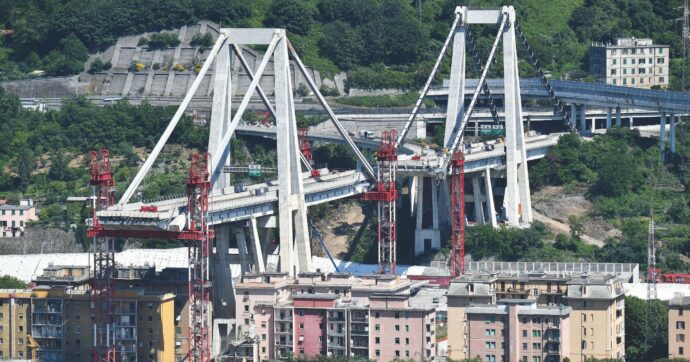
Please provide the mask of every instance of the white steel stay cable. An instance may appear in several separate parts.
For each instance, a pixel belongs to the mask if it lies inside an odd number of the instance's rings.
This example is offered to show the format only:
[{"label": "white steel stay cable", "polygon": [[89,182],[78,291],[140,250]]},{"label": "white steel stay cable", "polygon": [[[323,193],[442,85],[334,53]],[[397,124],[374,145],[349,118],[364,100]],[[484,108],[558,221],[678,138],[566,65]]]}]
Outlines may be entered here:
[{"label": "white steel stay cable", "polygon": [[321,105],[327,112],[337,131],[346,142],[348,147],[360,163],[368,177],[373,180],[377,180],[377,176],[373,168],[366,158],[358,148],[354,142],[350,137],[331,108],[326,101],[322,94],[309,74],[297,53],[288,39],[288,49],[292,57],[307,83]]},{"label": "white steel stay cable", "polygon": [[456,126],[456,130],[454,140],[445,157],[442,169],[447,170],[453,154],[457,148],[463,135],[464,129],[468,121],[472,114],[475,105],[482,88],[482,85],[485,80],[499,44],[505,27],[508,21],[508,15],[504,14],[497,36],[495,40],[486,64],[473,94],[473,96],[460,124]]},{"label": "white steel stay cable", "polygon": [[450,42],[453,37],[457,27],[461,19],[461,14],[456,12],[456,16],[449,33],[440,52],[429,76],[418,98],[406,123],[400,133],[395,143],[394,147],[396,150],[403,144],[408,132],[418,113],[423,100],[426,96],[438,70],[448,48]]},{"label": "white steel stay cable", "polygon": [[189,90],[183,100],[158,142],[152,151],[119,201],[117,205],[123,205],[128,202],[150,169],[178,123],[204,77],[222,46],[227,42],[227,36],[221,33]]},{"label": "white steel stay cable", "polygon": [[[246,60],[242,54],[242,51],[237,44],[232,44],[233,53],[234,52],[238,58],[250,81],[253,81],[254,75]],[[274,109],[265,93],[259,83],[256,89],[262,101],[266,107],[269,111],[272,117],[277,120],[276,114]],[[300,157],[304,166],[308,172],[312,172],[312,168],[309,162],[300,151]]]}]

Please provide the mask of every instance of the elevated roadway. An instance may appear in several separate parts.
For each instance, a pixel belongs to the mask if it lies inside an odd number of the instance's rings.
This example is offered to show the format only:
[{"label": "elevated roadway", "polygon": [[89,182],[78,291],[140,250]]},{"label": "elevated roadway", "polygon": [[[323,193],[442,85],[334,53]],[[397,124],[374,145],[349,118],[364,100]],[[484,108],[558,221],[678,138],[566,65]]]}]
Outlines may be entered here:
[{"label": "elevated roadway", "polygon": [[[278,201],[278,181],[268,181],[264,183],[252,185],[240,190],[233,188],[225,188],[213,191],[209,198],[209,225],[215,225],[276,215]],[[99,219],[105,229],[120,230],[176,231],[182,230],[186,222],[184,210],[187,204],[185,196],[145,204],[157,208],[156,212],[141,212],[141,206],[145,203],[138,202],[114,207],[98,213]],[[311,178],[309,173],[303,173],[306,206],[312,206],[360,194],[368,190],[371,185],[363,173],[355,170],[343,172],[332,172],[323,168],[321,177]],[[474,144],[465,148],[466,157],[465,170],[467,174],[505,167],[505,151],[502,143],[491,142]],[[406,148],[407,154],[399,156],[398,171],[399,176],[425,176],[434,175],[442,160],[433,150],[423,150],[417,146],[410,145]],[[549,148],[556,144],[560,135],[533,135],[526,138],[528,161],[544,157]],[[275,137],[275,129],[242,126],[237,129],[238,133],[266,137]],[[367,145],[379,144],[377,140],[358,139],[356,143]],[[330,142],[335,135],[319,135],[321,140]],[[428,152],[417,161],[412,159],[413,154],[423,154]]]}]

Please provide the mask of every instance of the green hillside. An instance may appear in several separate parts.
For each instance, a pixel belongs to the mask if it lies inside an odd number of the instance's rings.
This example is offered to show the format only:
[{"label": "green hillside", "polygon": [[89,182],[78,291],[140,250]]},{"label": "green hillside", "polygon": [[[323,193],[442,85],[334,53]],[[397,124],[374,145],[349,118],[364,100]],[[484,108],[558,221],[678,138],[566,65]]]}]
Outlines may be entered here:
[{"label": "green hillside", "polygon": [[[516,7],[522,27],[545,68],[556,77],[586,79],[586,49],[592,41],[612,41],[618,36],[652,37],[656,42],[672,45],[672,57],[679,58],[681,53],[680,23],[671,21],[679,17],[680,0],[422,0],[420,10],[414,0],[256,0],[252,1],[228,0],[155,0],[143,2],[131,0],[66,0],[58,2],[39,0],[5,0],[0,8],[0,27],[14,30],[14,34],[0,37],[0,79],[22,79],[32,70],[43,69],[50,75],[74,74],[81,71],[88,51],[94,52],[112,45],[119,36],[173,28],[205,19],[236,27],[285,27],[305,62],[328,75],[343,71],[355,73],[350,85],[364,87],[388,85],[414,88],[422,82],[449,29],[455,5],[468,5],[476,8],[495,7],[508,2]],[[480,53],[486,55],[495,31],[492,27],[477,27]],[[671,63],[674,75],[681,74],[682,63],[678,59]],[[678,77],[672,77],[672,87],[679,89]],[[391,70],[382,77],[381,66]],[[524,66],[524,73],[529,76],[529,68]]]}]

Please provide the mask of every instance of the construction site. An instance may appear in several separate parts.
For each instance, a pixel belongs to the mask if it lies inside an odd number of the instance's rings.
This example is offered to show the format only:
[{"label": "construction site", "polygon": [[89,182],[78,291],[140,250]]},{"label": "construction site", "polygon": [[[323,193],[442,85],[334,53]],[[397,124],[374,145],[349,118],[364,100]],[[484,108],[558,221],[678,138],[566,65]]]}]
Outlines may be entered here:
[{"label": "construction site", "polygon": [[[235,361],[314,360],[320,356],[349,359],[422,361],[480,359],[484,361],[585,361],[591,358],[625,360],[625,295],[667,300],[690,295],[690,274],[666,273],[657,267],[654,217],[650,214],[647,271],[635,263],[529,262],[476,261],[465,256],[466,229],[481,224],[496,228],[527,228],[542,215],[533,210],[528,162],[544,158],[566,133],[588,137],[637,118],[647,118],[658,133],[662,151],[676,152],[676,128],[690,111],[690,94],[564,80],[550,81],[520,28],[519,17],[511,5],[487,11],[457,7],[447,36],[412,110],[405,114],[334,110],[321,90],[322,79],[304,65],[284,29],[252,28],[219,28],[197,74],[173,75],[164,83],[153,74],[118,75],[118,81],[106,82],[108,75],[95,75],[101,87],[115,87],[123,95],[140,86],[150,95],[152,87],[183,98],[174,115],[123,194],[117,196],[111,154],[104,148],[90,153],[91,195],[85,198],[93,210],[88,220],[89,253],[7,256],[0,267],[0,274],[16,274],[20,268],[35,288],[0,292],[0,358],[41,361]],[[194,153],[186,178],[186,193],[150,202],[134,201],[139,188],[190,105],[201,102],[199,94],[210,102],[208,153]],[[345,199],[356,199],[376,205],[377,264],[360,264],[338,259],[322,239],[308,208]],[[278,166],[272,169],[233,163],[230,142],[239,135],[275,139]],[[414,221],[413,254],[417,256],[447,247],[448,257],[423,265],[398,265],[398,241],[401,212]],[[315,142],[344,144],[356,163],[354,170],[337,171],[319,167],[311,146]],[[305,85],[331,123],[310,129],[297,127],[295,93],[299,85]],[[116,239],[167,239],[184,241],[185,249],[116,251]],[[481,59],[475,45],[473,26],[496,27],[487,59]],[[432,127],[444,127],[443,144],[435,150],[418,143]],[[264,182],[237,187],[231,180],[234,174],[266,175]],[[266,121],[250,125],[242,120],[259,99]],[[549,105],[547,112],[522,111],[526,97]],[[475,136],[487,129],[500,129],[504,136],[480,142]],[[535,78],[521,79],[518,64],[524,61],[534,68]],[[488,79],[488,72],[501,55],[502,79]],[[450,78],[439,83],[439,69],[450,57]],[[444,110],[424,107],[424,99],[434,99],[446,105]],[[479,77],[469,80],[467,67],[474,67]],[[547,124],[538,133],[529,123]],[[322,250],[323,257],[312,255],[314,248]]]}]

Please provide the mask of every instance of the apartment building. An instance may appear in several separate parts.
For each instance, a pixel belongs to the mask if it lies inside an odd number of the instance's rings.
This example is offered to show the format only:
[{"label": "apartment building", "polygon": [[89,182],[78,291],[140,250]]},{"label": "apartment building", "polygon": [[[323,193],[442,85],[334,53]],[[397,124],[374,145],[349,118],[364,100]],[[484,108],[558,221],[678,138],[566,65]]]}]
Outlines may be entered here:
[{"label": "apartment building", "polygon": [[590,50],[590,72],[597,77],[598,81],[606,84],[642,88],[649,88],[656,86],[667,89],[669,82],[669,66],[670,60],[669,53],[670,47],[666,45],[655,45],[651,39],[639,39],[633,38],[618,38],[615,44],[593,44]]},{"label": "apartment building", "polygon": [[[584,361],[588,358],[611,359],[623,358],[625,349],[624,336],[624,298],[623,279],[615,274],[592,274],[570,275],[566,273],[555,273],[512,271],[487,273],[481,272],[469,273],[453,280],[448,292],[448,350],[449,358],[460,360],[476,357],[472,349],[469,329],[468,311],[477,306],[498,305],[500,301],[511,300],[524,300],[533,301],[538,309],[558,308],[569,312],[569,321],[560,324],[569,326],[569,331],[560,330],[562,344],[570,345],[558,349],[560,359],[569,357],[571,361]],[[529,362],[543,361],[554,356],[548,343],[540,342],[536,342],[546,355],[527,355]],[[515,361],[504,354],[502,360],[497,353],[496,361]]]},{"label": "apartment building", "polygon": [[669,302],[668,319],[668,330],[669,348],[668,352],[669,358],[690,359],[690,336],[686,337],[688,328],[690,330],[690,296],[677,296]]},{"label": "apartment building", "polygon": [[435,306],[427,303],[422,307],[413,301],[416,284],[410,281],[383,275],[359,276],[337,273],[328,274],[306,273],[293,277],[280,273],[244,274],[242,281],[236,285],[236,311],[239,339],[256,340],[255,344],[243,344],[245,358],[251,360],[289,359],[294,356],[313,357],[318,355],[356,357],[385,361],[396,359],[434,360],[436,356],[436,335]]},{"label": "apartment building", "polygon": [[479,304],[468,307],[465,312],[467,316],[467,325],[468,355],[490,362],[502,361],[557,362],[562,360],[562,356],[569,356],[569,326],[571,308],[558,306],[538,306],[535,301],[527,299],[503,299],[494,304]]},{"label": "apartment building", "polygon": [[[121,350],[126,356],[137,356],[138,361],[158,360],[157,346],[162,338],[168,340],[171,329],[173,336],[174,351],[170,360],[167,355],[165,361],[182,361],[187,358],[189,347],[188,338],[189,322],[187,278],[187,268],[167,268],[157,273],[155,267],[146,263],[142,266],[131,266],[116,265],[116,287],[119,291],[116,297],[116,327]],[[52,265],[45,268],[42,275],[34,277],[32,281],[36,285],[52,287],[56,289],[70,290],[71,295],[83,294],[82,299],[75,301],[75,308],[82,308],[89,303],[87,294],[91,286],[90,270],[88,266],[60,265]],[[85,346],[78,352],[80,358],[86,353],[91,356],[91,344],[84,345],[83,338],[78,338],[86,331],[91,335],[92,323],[91,317],[76,316],[66,321],[63,334],[67,336],[66,346]],[[156,301],[144,300],[140,297],[130,298],[119,297],[129,294],[154,296],[169,295],[172,299],[171,305],[165,304],[166,308],[160,309]],[[163,338],[160,326],[155,325],[159,319],[172,325]],[[72,358],[76,358],[75,354],[71,352]]]},{"label": "apartment building", "polygon": [[25,227],[29,222],[38,220],[36,213],[36,209],[31,199],[21,200],[20,201],[19,205],[9,205],[4,202],[0,202],[0,236],[5,237],[19,237],[23,236]]},{"label": "apartment building", "polygon": [[[3,342],[0,347],[3,356],[18,358],[28,357],[30,352],[26,346],[27,342],[26,335],[31,334],[38,344],[37,355],[40,361],[63,361],[90,360],[92,356],[93,341],[92,322],[94,310],[89,296],[86,292],[64,288],[43,286],[21,291],[9,290],[0,290],[3,318],[6,310],[9,318],[0,320]],[[116,291],[116,303],[115,342],[122,361],[174,361],[174,310],[172,294],[148,294],[141,290]]]}]

